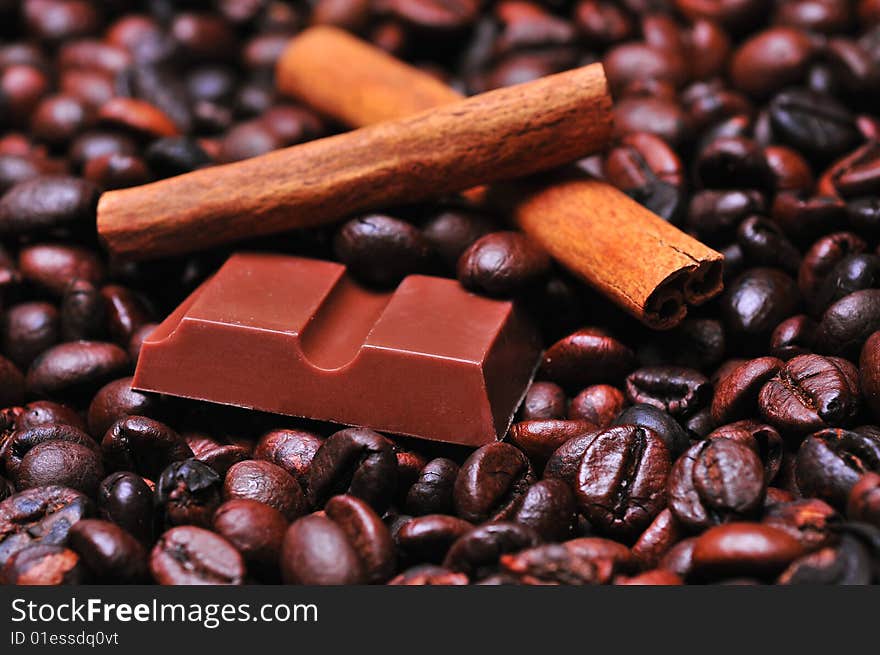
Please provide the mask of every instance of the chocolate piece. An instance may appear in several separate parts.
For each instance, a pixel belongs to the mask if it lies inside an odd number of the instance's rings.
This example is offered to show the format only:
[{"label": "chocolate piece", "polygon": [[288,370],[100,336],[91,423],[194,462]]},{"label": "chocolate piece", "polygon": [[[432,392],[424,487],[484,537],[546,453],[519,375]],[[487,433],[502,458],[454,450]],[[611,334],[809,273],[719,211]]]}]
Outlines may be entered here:
[{"label": "chocolate piece", "polygon": [[409,276],[392,292],[376,292],[357,285],[340,264],[304,258],[264,254],[236,254],[144,340],[133,384],[136,389],[360,426],[441,441],[477,446],[503,436],[534,372],[540,352],[538,337],[511,302],[489,299],[466,292],[453,280],[416,275]]}]

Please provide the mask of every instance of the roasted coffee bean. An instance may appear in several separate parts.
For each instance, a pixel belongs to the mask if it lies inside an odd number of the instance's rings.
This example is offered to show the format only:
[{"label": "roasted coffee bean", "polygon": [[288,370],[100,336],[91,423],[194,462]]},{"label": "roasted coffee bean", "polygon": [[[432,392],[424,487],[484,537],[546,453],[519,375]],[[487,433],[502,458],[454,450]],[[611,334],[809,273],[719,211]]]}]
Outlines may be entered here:
[{"label": "roasted coffee bean", "polygon": [[688,437],[686,432],[676,420],[665,411],[649,404],[636,404],[626,409],[618,416],[612,425],[635,425],[650,429],[662,439],[673,458],[685,450],[688,445]]},{"label": "roasted coffee bean", "polygon": [[109,521],[94,519],[84,519],[72,526],[68,538],[70,548],[78,554],[96,582],[102,582],[106,584],[133,583],[141,583],[148,578],[147,551],[139,541],[123,529]]},{"label": "roasted coffee bean", "polygon": [[93,398],[88,410],[88,422],[90,434],[101,438],[117,420],[130,416],[151,416],[159,418],[161,414],[161,402],[159,397],[139,392],[132,389],[132,377],[126,377],[111,382],[101,388]]},{"label": "roasted coffee bean", "polygon": [[876,196],[865,196],[867,197],[856,198],[848,202],[845,210],[848,223],[851,229],[860,234],[874,235],[880,230],[880,203]]},{"label": "roasted coffee bean", "polygon": [[199,144],[197,140],[189,137],[170,137],[153,141],[144,153],[145,159],[151,171],[160,177],[169,177],[190,172],[213,163],[212,159]]},{"label": "roasted coffee bean", "polygon": [[249,571],[272,580],[278,577],[278,565],[282,543],[288,523],[279,511],[263,503],[247,499],[237,499],[227,501],[218,507],[213,517],[213,529],[228,541],[240,552],[246,563]]},{"label": "roasted coffee bean", "polygon": [[143,416],[130,416],[116,421],[108,430],[104,436],[101,445],[105,460],[110,469],[135,471],[151,479],[156,479],[169,464],[191,458],[193,453],[180,436],[165,424]]},{"label": "roasted coffee bean", "polygon": [[63,545],[66,541],[71,526],[91,513],[92,509],[91,503],[85,495],[75,490],[64,487],[50,486],[24,490],[0,502],[0,567],[13,555],[29,546],[40,545]]},{"label": "roasted coffee bean", "polygon": [[867,245],[859,236],[849,232],[837,232],[826,236],[816,241],[803,258],[798,277],[798,285],[805,298],[810,298],[814,297],[825,278],[837,264],[850,254],[858,254],[866,251]]},{"label": "roasted coffee bean", "polygon": [[751,216],[742,222],[737,231],[737,240],[743,251],[747,263],[755,265],[775,267],[793,274],[798,272],[801,261],[801,257],[796,247],[791,243],[777,224],[769,220],[756,216]]},{"label": "roasted coffee bean", "polygon": [[831,584],[864,585],[870,584],[872,579],[872,571],[871,556],[865,547],[855,538],[845,534],[836,547],[827,547],[794,560],[776,580],[777,584]]},{"label": "roasted coffee bean", "polygon": [[566,417],[567,398],[562,388],[552,382],[535,382],[530,385],[523,401],[520,418],[524,421],[540,419],[561,419]]},{"label": "roasted coffee bean", "polygon": [[690,575],[702,579],[731,578],[741,576],[771,577],[779,573],[795,559],[804,553],[804,548],[799,542],[784,531],[770,526],[756,523],[734,523],[727,525],[712,527],[695,540],[693,552],[693,565]]},{"label": "roasted coffee bean", "polygon": [[441,514],[452,513],[454,506],[453,497],[455,482],[459,472],[459,466],[452,460],[445,458],[437,458],[428,462],[419,472],[417,480],[410,486],[406,494],[405,505],[406,511],[415,516],[430,514]]},{"label": "roasted coffee bean", "polygon": [[668,366],[655,366],[638,369],[626,378],[626,391],[627,399],[636,404],[648,404],[675,416],[685,417],[694,413],[711,399],[711,386],[707,378],[698,371],[684,367]]},{"label": "roasted coffee bean", "polygon": [[852,114],[832,97],[803,89],[794,89],[777,94],[769,104],[769,115],[774,135],[787,144],[809,155],[825,161],[845,153],[860,142],[860,136]]},{"label": "roasted coffee bean", "polygon": [[105,336],[104,308],[104,301],[97,287],[87,280],[77,279],[70,283],[63,295],[60,308],[60,325],[61,335],[64,341],[96,340]]},{"label": "roasted coffee bean", "polygon": [[734,53],[731,62],[731,78],[737,88],[756,97],[768,96],[778,89],[801,81],[805,76],[809,62],[815,50],[813,41],[807,32],[789,27],[778,26],[761,32],[747,40]]},{"label": "roasted coffee bean", "polygon": [[57,345],[42,353],[32,364],[27,374],[26,381],[27,387],[32,393],[53,397],[77,399],[92,394],[107,382],[125,373],[130,365],[126,352],[113,344],[101,342],[78,341]]},{"label": "roasted coffee bean", "polygon": [[610,565],[607,560],[586,558],[564,544],[545,544],[513,554],[508,554],[501,557],[501,565],[507,571],[519,577],[526,584],[557,584],[574,585],[601,584],[609,581],[611,576]]},{"label": "roasted coffee bean", "polygon": [[804,495],[820,498],[839,509],[845,509],[851,489],[866,472],[880,472],[880,437],[839,429],[825,429],[814,433],[805,439],[798,450],[796,462],[796,473],[798,487]]},{"label": "roasted coffee bean", "polygon": [[549,274],[550,260],[546,254],[521,234],[512,232],[493,232],[477,239],[460,257],[457,264],[457,277],[465,288],[492,296],[508,297],[518,295],[535,287]]},{"label": "roasted coffee bean", "polygon": [[603,532],[626,539],[640,533],[662,509],[666,501],[666,481],[671,465],[669,453],[661,437],[648,428],[623,425],[599,432],[583,453],[577,472],[574,487],[579,507],[592,525]]},{"label": "roasted coffee bean", "polygon": [[624,97],[615,104],[614,113],[615,136],[620,137],[635,133],[647,133],[655,135],[673,146],[677,146],[687,141],[690,129],[689,118],[677,101],[660,97],[644,97],[631,96]]},{"label": "roasted coffee bean", "polygon": [[779,433],[771,426],[750,419],[746,419],[724,425],[714,430],[708,435],[708,439],[719,438],[724,438],[736,441],[748,447],[758,455],[764,465],[765,475],[765,480],[768,485],[775,479],[782,466],[784,454],[783,442]]},{"label": "roasted coffee bean", "polygon": [[81,227],[88,227],[90,221],[94,221],[99,191],[95,185],[80,178],[56,176],[43,176],[20,182],[7,191],[0,199],[0,232],[7,234],[31,234],[59,228],[77,229]]},{"label": "roasted coffee bean", "polygon": [[108,331],[113,339],[123,345],[127,345],[133,333],[150,320],[150,316],[142,301],[128,288],[118,285],[107,285],[100,290],[104,303]]},{"label": "roasted coffee bean", "polygon": [[295,478],[279,466],[263,460],[250,460],[237,463],[228,470],[223,485],[223,496],[225,500],[245,498],[265,503],[281,511],[288,521],[292,521],[306,513],[307,509],[306,497]]},{"label": "roasted coffee bean", "polygon": [[34,445],[22,458],[16,474],[16,485],[19,490],[57,485],[67,487],[81,491],[89,496],[94,496],[99,484],[104,476],[104,471],[100,454],[94,445],[85,445],[69,441],[51,440]]},{"label": "roasted coffee bean", "polygon": [[73,245],[43,243],[25,247],[19,253],[18,267],[24,279],[45,289],[59,297],[63,295],[67,289],[75,280],[82,279],[98,285],[105,276],[104,268],[94,251]]},{"label": "roasted coffee bean", "polygon": [[865,399],[875,418],[880,417],[880,332],[876,332],[867,339],[860,355],[859,364],[861,388]]},{"label": "roasted coffee bean", "polygon": [[693,559],[693,550],[696,543],[696,537],[690,537],[680,541],[670,548],[660,561],[659,568],[671,571],[685,580],[692,569]]},{"label": "roasted coffee bean", "polygon": [[443,560],[450,546],[461,536],[473,529],[473,524],[457,517],[440,514],[428,514],[408,520],[397,532],[394,538],[396,543],[407,559],[415,561],[424,561],[438,563]]},{"label": "roasted coffee bean", "polygon": [[25,379],[22,375],[21,371],[10,361],[4,357],[0,356],[0,405],[8,407],[19,404],[24,399],[25,385]]},{"label": "roasted coffee bean", "polygon": [[774,505],[766,510],[763,522],[785,531],[802,543],[805,549],[812,550],[830,545],[836,541],[836,535],[832,532],[831,527],[840,517],[830,505],[821,500],[814,498],[795,500]]},{"label": "roasted coffee bean", "polygon": [[844,258],[835,265],[824,278],[810,304],[811,309],[814,314],[819,315],[835,302],[856,291],[880,287],[880,256],[865,254],[854,254]]},{"label": "roasted coffee bean", "polygon": [[712,244],[719,244],[734,237],[737,227],[742,220],[751,215],[763,213],[766,209],[765,197],[758,191],[744,190],[703,190],[692,195],[688,209],[686,222],[687,227],[695,231],[700,238]]},{"label": "roasted coffee bean", "polygon": [[559,384],[567,389],[580,389],[591,384],[620,382],[634,367],[634,355],[632,350],[605,331],[597,328],[583,328],[556,342],[545,352],[540,371],[542,376]]},{"label": "roasted coffee bean", "polygon": [[352,545],[361,563],[366,580],[370,583],[382,583],[390,579],[396,568],[395,548],[390,532],[377,514],[365,501],[350,495],[339,495],[330,499],[325,506],[325,515],[335,522],[343,531]]},{"label": "roasted coffee bean", "polygon": [[849,495],[846,512],[848,518],[852,520],[869,523],[880,527],[880,476],[876,473],[870,472],[863,475],[853,487]]},{"label": "roasted coffee bean", "polygon": [[139,149],[135,140],[127,135],[114,131],[90,130],[77,137],[70,146],[70,156],[73,167],[77,170],[83,169],[90,160],[109,154],[134,155],[138,154]]},{"label": "roasted coffee bean", "polygon": [[106,155],[89,161],[83,172],[85,178],[105,190],[120,189],[145,184],[151,180],[151,174],[143,160],[138,157],[122,155]]},{"label": "roasted coffee bean", "polygon": [[560,480],[550,479],[537,482],[530,487],[520,500],[511,520],[532,527],[544,541],[552,541],[566,539],[571,533],[576,509],[575,500],[570,488]]},{"label": "roasted coffee bean", "polygon": [[478,239],[493,231],[495,226],[489,218],[481,214],[471,211],[455,209],[451,209],[442,212],[433,217],[423,226],[422,235],[431,247],[440,257],[449,271],[454,271],[461,255]]},{"label": "roasted coffee bean", "polygon": [[526,492],[534,477],[529,461],[520,450],[506,443],[492,443],[477,449],[462,465],[455,482],[453,496],[456,514],[466,520],[477,523],[489,520],[504,520],[510,518],[518,501]]},{"label": "roasted coffee bean", "polygon": [[309,472],[308,494],[312,506],[320,507],[333,495],[347,493],[367,501],[375,510],[382,511],[389,503],[397,482],[397,463],[391,442],[381,435],[371,430],[360,428],[350,428],[335,433],[324,441],[312,460]]},{"label": "roasted coffee bean", "polygon": [[40,353],[55,345],[59,339],[59,313],[55,306],[49,303],[37,301],[22,303],[9,308],[3,315],[0,325],[0,346],[4,355],[21,368],[26,369]]},{"label": "roasted coffee bean", "polygon": [[469,581],[468,576],[462,573],[454,572],[442,567],[428,564],[413,567],[403,572],[387,583],[390,585],[433,586],[452,585],[467,585]]},{"label": "roasted coffee bean", "polygon": [[242,461],[250,459],[252,454],[251,444],[247,442],[227,443],[199,433],[185,433],[184,438],[197,460],[210,467],[223,478],[232,466]]},{"label": "roasted coffee bean", "polygon": [[789,360],[794,357],[811,353],[815,343],[815,335],[817,327],[817,323],[803,313],[786,319],[776,327],[771,335],[770,344],[771,354],[775,357],[785,361]]},{"label": "roasted coffee bean", "polygon": [[179,526],[170,529],[160,536],[152,550],[149,560],[149,569],[154,580],[162,585],[239,585],[243,583],[245,575],[245,566],[242,556],[230,543],[217,534],[195,526]]},{"label": "roasted coffee bean", "polygon": [[299,519],[290,526],[285,534],[282,545],[280,558],[283,581],[287,584],[317,584],[322,585],[361,584],[366,581],[365,573],[357,552],[342,527],[329,518],[314,514]]},{"label": "roasted coffee bean", "polygon": [[814,185],[814,177],[808,162],[796,150],[780,145],[771,145],[764,148],[764,156],[772,173],[777,194],[784,192],[803,193],[810,191]]},{"label": "roasted coffee bean", "polygon": [[374,214],[350,220],[339,229],[334,240],[334,252],[354,276],[369,284],[381,287],[393,287],[409,274],[424,272],[429,263],[430,250],[426,241],[415,227],[404,221],[384,215]]},{"label": "roasted coffee bean", "polygon": [[254,459],[260,459],[268,461],[279,466],[295,477],[304,491],[308,489],[309,471],[314,457],[324,441],[317,435],[303,430],[283,429],[277,429],[266,433],[261,437],[254,450],[253,455]]},{"label": "roasted coffee bean", "polygon": [[185,525],[194,525],[207,528],[211,527],[214,512],[221,503],[220,477],[212,468],[194,459],[171,463],[161,474],[156,482],[154,497],[156,505],[160,508],[166,526]]},{"label": "roasted coffee bean", "polygon": [[633,555],[638,559],[642,566],[647,568],[657,566],[662,558],[683,536],[683,530],[670,510],[666,508],[661,511],[639,537],[632,548]]},{"label": "roasted coffee bean", "polygon": [[622,411],[625,403],[625,396],[618,388],[602,384],[589,386],[572,399],[568,411],[568,418],[574,420],[584,420],[594,424],[599,428],[608,427]]},{"label": "roasted coffee bean", "polygon": [[784,366],[784,362],[774,357],[762,357],[744,362],[720,379],[716,385],[711,405],[712,418],[718,425],[753,416],[757,407],[758,395],[762,386],[775,375]]},{"label": "roasted coffee bean", "polygon": [[764,468],[760,458],[748,447],[728,439],[714,439],[700,442],[688,449],[673,465],[668,482],[668,499],[669,507],[676,519],[688,529],[701,530],[714,525],[756,516],[761,508],[766,490]]},{"label": "roasted coffee bean", "polygon": [[859,409],[859,394],[858,371],[851,363],[843,359],[813,355],[802,355],[789,360],[774,377],[765,383],[758,396],[758,403],[762,416],[771,424],[784,433],[802,434],[831,426],[846,426],[853,421]]},{"label": "roasted coffee bean", "polygon": [[144,543],[151,543],[153,532],[153,492],[141,476],[130,472],[117,472],[110,475],[102,481],[98,490],[97,499],[98,512],[101,517],[119,526]]},{"label": "roasted coffee bean", "polygon": [[752,188],[764,191],[773,187],[772,173],[761,148],[753,141],[739,137],[718,137],[701,150],[695,161],[695,173],[698,183],[704,188],[729,188],[732,184],[734,188]]},{"label": "roasted coffee bean", "polygon": [[880,327],[880,289],[865,289],[848,294],[829,306],[823,314],[818,325],[816,335],[817,348],[826,353],[852,359],[856,359],[868,337]]},{"label": "roasted coffee bean", "polygon": [[785,318],[795,313],[800,300],[797,287],[793,279],[780,270],[768,268],[753,268],[738,276],[726,290],[721,300],[721,308],[726,327],[736,336],[749,338],[752,343],[759,342],[768,337],[774,327]]},{"label": "roasted coffee bean", "polygon": [[0,570],[0,579],[4,584],[15,585],[75,585],[83,583],[87,578],[87,573],[78,554],[71,549],[55,545],[41,544],[28,547],[12,555]]},{"label": "roasted coffee bean", "polygon": [[118,96],[113,98],[102,106],[98,111],[97,118],[103,126],[121,128],[141,138],[148,139],[177,136],[179,131],[173,120],[163,111],[158,107],[144,100]]},{"label": "roasted coffee bean", "polygon": [[595,430],[598,426],[588,421],[579,419],[569,420],[547,419],[545,420],[532,420],[516,423],[510,428],[509,437],[510,441],[531,458],[537,461],[543,461],[550,457],[562,444],[575,437]]},{"label": "roasted coffee bean", "polygon": [[502,555],[533,547],[540,543],[540,537],[531,527],[514,523],[502,521],[488,523],[474,528],[457,539],[449,549],[443,563],[445,568],[466,574],[470,577],[480,578],[496,569]]}]

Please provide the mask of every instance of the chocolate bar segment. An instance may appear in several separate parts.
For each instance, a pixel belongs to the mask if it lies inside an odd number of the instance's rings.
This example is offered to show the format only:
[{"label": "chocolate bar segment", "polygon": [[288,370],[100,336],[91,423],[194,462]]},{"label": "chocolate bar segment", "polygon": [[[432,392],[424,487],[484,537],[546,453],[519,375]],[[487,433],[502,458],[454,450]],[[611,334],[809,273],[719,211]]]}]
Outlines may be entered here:
[{"label": "chocolate bar segment", "polygon": [[537,333],[511,302],[484,298],[463,290],[455,280],[415,275],[407,277],[392,293],[365,289],[350,278],[341,264],[292,256],[242,253],[233,256],[152,333],[142,346],[133,385],[136,389],[358,426],[475,447],[503,436],[534,372],[541,351]]}]

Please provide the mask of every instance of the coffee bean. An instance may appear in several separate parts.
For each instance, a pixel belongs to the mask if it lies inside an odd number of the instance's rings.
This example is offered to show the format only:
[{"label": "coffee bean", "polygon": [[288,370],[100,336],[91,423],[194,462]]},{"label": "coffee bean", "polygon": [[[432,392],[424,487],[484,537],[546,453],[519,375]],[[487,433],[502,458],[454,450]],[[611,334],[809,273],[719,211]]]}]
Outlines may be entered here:
[{"label": "coffee bean", "polygon": [[451,571],[443,567],[431,565],[420,565],[408,569],[389,581],[389,585],[431,586],[448,585],[464,585],[468,584],[468,578],[465,574]]},{"label": "coffee bean", "polygon": [[820,319],[816,334],[817,347],[823,352],[853,359],[857,357],[869,335],[880,328],[880,289],[862,289],[845,296],[828,307]]},{"label": "coffee bean", "polygon": [[737,49],[731,60],[731,78],[736,87],[756,97],[768,96],[776,90],[802,80],[806,72],[807,66],[815,50],[813,42],[807,32],[789,27],[780,26],[768,29],[750,38]]},{"label": "coffee bean", "polygon": [[521,234],[512,232],[494,232],[477,239],[460,257],[457,266],[457,277],[465,288],[493,296],[509,297],[520,294],[534,287],[542,281],[549,272],[550,260],[546,254]]},{"label": "coffee bean", "polygon": [[848,499],[846,513],[851,520],[860,521],[880,526],[880,475],[870,472],[864,474],[852,488]]},{"label": "coffee bean", "polygon": [[769,104],[769,114],[774,135],[787,144],[809,155],[825,161],[844,153],[859,143],[860,136],[855,124],[853,115],[842,105],[829,96],[802,89],[794,89],[777,94]]},{"label": "coffee bean", "polygon": [[278,578],[278,565],[282,542],[288,525],[287,521],[279,511],[263,503],[248,499],[236,499],[227,501],[218,507],[213,517],[213,529],[235,547],[241,554],[251,572],[271,580]]},{"label": "coffee bean", "polygon": [[180,436],[165,424],[143,416],[130,416],[118,420],[110,427],[104,436],[101,445],[106,463],[110,469],[134,471],[155,480],[169,464],[191,458],[193,453]]},{"label": "coffee bean", "polygon": [[442,514],[451,513],[454,506],[453,497],[455,482],[459,472],[459,466],[452,460],[445,458],[437,458],[428,462],[419,472],[417,480],[410,486],[405,499],[405,509],[412,515]]},{"label": "coffee bean", "polygon": [[395,535],[395,542],[408,560],[439,563],[443,560],[449,548],[456,540],[474,527],[472,523],[456,517],[440,514],[428,514],[411,519],[406,522]]},{"label": "coffee bean", "polygon": [[815,335],[818,324],[809,317],[803,314],[799,314],[783,321],[776,327],[771,335],[770,344],[771,354],[775,357],[785,361],[789,360],[794,357],[811,353],[815,343]]},{"label": "coffee bean", "polygon": [[748,447],[760,458],[764,466],[765,476],[765,481],[768,485],[775,479],[781,468],[783,462],[784,452],[782,437],[773,427],[750,419],[746,419],[724,425],[715,429],[707,437],[711,439],[716,438],[730,439]]},{"label": "coffee bean", "polygon": [[87,280],[76,279],[69,284],[62,297],[60,312],[60,325],[61,335],[64,341],[99,340],[105,336],[104,308],[104,301],[97,287]]},{"label": "coffee bean", "polygon": [[460,256],[478,239],[493,231],[495,227],[493,222],[486,216],[469,210],[455,209],[451,209],[441,212],[432,218],[423,226],[422,233],[423,238],[440,257],[449,271],[454,271]]},{"label": "coffee bean", "polygon": [[717,524],[756,516],[761,508],[765,493],[764,468],[760,459],[750,448],[734,441],[724,438],[702,441],[689,448],[673,465],[668,481],[669,507],[676,519],[690,530],[701,530]]},{"label": "coffee bean", "polygon": [[389,216],[374,214],[350,220],[339,229],[334,239],[334,252],[354,276],[368,284],[383,287],[395,287],[406,275],[424,272],[429,262],[429,246],[419,231],[409,223]]},{"label": "coffee bean", "polygon": [[595,560],[581,555],[564,544],[545,544],[513,554],[504,555],[501,559],[501,565],[507,571],[519,577],[524,584],[559,584],[574,585],[601,584],[610,580],[611,575],[609,561],[602,559]]},{"label": "coffee bean", "polygon": [[820,498],[839,509],[845,508],[852,488],[865,472],[880,472],[880,438],[842,429],[825,429],[814,433],[805,439],[798,450],[796,462],[796,472],[798,488],[806,495]]},{"label": "coffee bean", "polygon": [[667,507],[659,513],[638,538],[632,548],[632,553],[639,561],[646,568],[658,565],[661,559],[683,536],[683,531],[671,511]]},{"label": "coffee bean", "polygon": [[530,386],[525,396],[521,409],[521,420],[526,421],[540,419],[562,419],[566,416],[567,399],[564,391],[556,384],[549,382],[534,382]]},{"label": "coffee bean", "polygon": [[580,389],[591,384],[620,382],[634,367],[634,355],[631,349],[602,329],[594,328],[583,328],[556,342],[545,352],[539,373],[544,377],[568,389]]},{"label": "coffee bean", "polygon": [[12,555],[0,570],[0,577],[5,585],[74,585],[83,583],[88,576],[78,555],[73,550],[55,545],[42,544],[28,547]]},{"label": "coffee bean", "polygon": [[754,575],[759,577],[772,576],[780,572],[796,558],[803,554],[804,550],[800,543],[785,532],[770,526],[753,523],[733,523],[728,525],[712,527],[697,539],[694,546],[692,575],[704,579],[714,579],[747,575]]},{"label": "coffee bean", "polygon": [[10,361],[3,357],[0,357],[0,405],[7,406],[15,405],[19,403],[23,400],[25,388],[25,380],[18,368]]},{"label": "coffee bean", "polygon": [[779,268],[793,274],[798,272],[801,261],[801,256],[794,244],[790,242],[781,229],[775,222],[755,216],[744,219],[737,231],[737,240],[744,254],[747,264],[774,267]]},{"label": "coffee bean", "polygon": [[477,449],[462,465],[455,482],[453,495],[456,514],[466,520],[477,523],[489,520],[504,520],[510,517],[515,510],[516,503],[525,493],[534,478],[529,462],[520,450],[506,443],[492,443]]},{"label": "coffee bean", "polygon": [[70,548],[78,554],[95,580],[106,584],[133,583],[141,583],[148,578],[147,552],[141,543],[130,534],[118,526],[108,521],[93,519],[85,519],[76,523],[71,529],[68,537]]},{"label": "coffee bean", "polygon": [[193,526],[179,526],[170,529],[160,536],[150,554],[149,567],[152,576],[157,583],[163,585],[242,585],[245,575],[245,565],[242,557],[232,545],[221,537],[205,529]]},{"label": "coffee bean", "polygon": [[517,523],[532,527],[543,540],[550,541],[562,540],[570,535],[576,510],[574,497],[568,485],[559,480],[550,479],[537,482],[531,486],[521,498],[512,519]]},{"label": "coffee bean", "polygon": [[818,291],[825,278],[838,263],[851,254],[858,254],[866,251],[867,245],[859,236],[849,232],[837,232],[826,236],[816,241],[803,258],[798,277],[798,284],[803,295],[807,298],[812,298]]},{"label": "coffee bean", "polygon": [[744,190],[704,190],[696,193],[691,197],[686,218],[687,227],[695,231],[700,238],[712,244],[719,244],[735,236],[736,228],[742,220],[751,215],[765,212],[766,202],[763,195],[758,191]]},{"label": "coffee bean", "polygon": [[141,476],[130,472],[116,472],[105,478],[99,486],[97,497],[98,512],[101,517],[119,526],[144,543],[151,543],[153,533],[153,492]]},{"label": "coffee bean", "polygon": [[96,186],[79,178],[54,176],[41,176],[20,182],[7,191],[0,199],[0,232],[7,234],[31,234],[61,228],[75,229],[88,226],[89,221],[94,221],[99,192]]},{"label": "coffee bean", "polygon": [[584,420],[594,424],[599,428],[608,427],[622,411],[625,403],[624,394],[618,389],[609,385],[592,385],[582,391],[572,399],[568,412],[568,418],[574,420]]},{"label": "coffee bean", "polygon": [[713,420],[718,424],[722,424],[752,416],[756,408],[760,389],[769,380],[785,365],[781,360],[773,357],[763,357],[744,362],[721,379],[716,386],[711,407]]},{"label": "coffee bean", "polygon": [[673,458],[688,448],[688,436],[679,423],[667,412],[652,405],[644,404],[636,404],[624,410],[615,420],[613,425],[635,425],[650,429],[660,437]]},{"label": "coffee bean", "polygon": [[801,434],[836,425],[848,425],[855,417],[859,408],[858,372],[852,364],[845,360],[814,355],[802,355],[789,360],[779,372],[762,387],[758,399],[761,413],[766,420],[784,433],[790,432]]},{"label": "coffee bean", "polygon": [[80,279],[96,284],[101,282],[105,274],[103,266],[94,252],[78,246],[46,243],[27,246],[20,251],[18,265],[24,279],[47,290],[60,298],[74,281]]},{"label": "coffee bean", "polygon": [[190,172],[213,163],[212,159],[199,144],[197,140],[187,137],[169,137],[153,141],[144,153],[145,159],[151,171],[160,177],[169,177]]},{"label": "coffee bean", "polygon": [[515,552],[538,545],[540,538],[534,530],[527,526],[504,521],[486,523],[474,528],[457,539],[449,549],[442,565],[449,570],[464,573],[470,577],[481,578],[496,569],[502,556],[507,553]]},{"label": "coffee bean", "polygon": [[687,416],[694,413],[711,399],[711,387],[707,378],[698,371],[684,367],[668,366],[655,366],[638,369],[626,378],[626,398],[636,404],[648,404],[664,411],[673,416]]},{"label": "coffee bean", "polygon": [[777,584],[829,584],[866,585],[872,583],[871,556],[864,546],[851,536],[845,534],[837,547],[824,548],[796,559],[777,578]]},{"label": "coffee bean", "polygon": [[795,500],[768,507],[762,522],[785,531],[802,543],[805,549],[812,550],[830,545],[836,541],[836,536],[832,531],[832,525],[839,520],[839,516],[833,508],[822,500],[814,499],[807,499]]},{"label": "coffee bean", "polygon": [[250,460],[237,463],[228,470],[223,485],[223,496],[225,500],[245,498],[265,503],[281,511],[287,521],[292,521],[306,513],[307,509],[306,497],[295,478],[279,466],[263,460]]},{"label": "coffee bean", "polygon": [[670,548],[660,561],[659,568],[670,571],[682,578],[685,580],[692,569],[693,563],[693,550],[696,543],[696,537],[691,537],[680,541]]},{"label": "coffee bean", "polygon": [[16,486],[21,490],[55,485],[67,487],[81,491],[89,496],[94,496],[100,482],[105,475],[100,455],[94,445],[85,445],[69,441],[51,440],[39,443],[28,450],[21,460],[16,477]]},{"label": "coffee bean", "polygon": [[0,325],[0,347],[5,355],[19,367],[26,369],[40,353],[55,345],[59,339],[59,313],[53,304],[36,301],[18,304],[8,309],[3,315]]},{"label": "coffee bean", "polygon": [[767,268],[753,268],[738,276],[726,290],[721,300],[721,307],[726,327],[736,336],[749,338],[752,343],[756,341],[762,342],[780,321],[795,313],[800,300],[798,290],[793,279],[780,270]]},{"label": "coffee bean", "polygon": [[100,109],[96,118],[105,126],[122,128],[136,135],[147,139],[178,136],[179,131],[174,121],[160,108],[144,100],[124,97],[116,97],[105,103]]},{"label": "coffee bean", "polygon": [[88,410],[88,423],[90,433],[101,438],[117,420],[134,415],[144,416],[161,417],[162,409],[160,398],[154,395],[149,395],[131,389],[132,377],[124,377],[109,383],[100,389],[93,398]]},{"label": "coffee bean", "polygon": [[71,526],[91,513],[92,509],[91,503],[85,495],[75,490],[57,486],[48,486],[24,490],[0,502],[0,566],[4,565],[15,553],[34,545],[63,545],[66,541]]},{"label": "coffee bean", "polygon": [[156,506],[160,509],[166,526],[189,525],[210,528],[214,512],[221,503],[220,478],[212,468],[194,459],[170,463],[161,474],[156,482],[154,496]]},{"label": "coffee bean", "polygon": [[543,461],[550,457],[556,449],[569,440],[579,435],[594,431],[598,427],[591,422],[579,419],[571,420],[548,419],[546,420],[532,420],[516,423],[510,428],[509,437],[510,441],[520,449],[529,457],[537,461]]},{"label": "coffee bean", "polygon": [[361,562],[366,581],[370,583],[383,583],[392,577],[396,566],[395,548],[390,533],[380,518],[365,501],[350,495],[339,495],[330,499],[325,506],[325,514],[338,525],[347,536]]},{"label": "coffee bean", "polygon": [[787,192],[798,193],[807,193],[814,187],[814,176],[807,160],[795,150],[781,145],[771,145],[764,148],[764,156],[772,173],[774,181],[774,187],[777,193]]},{"label": "coffee bean", "polygon": [[280,559],[283,580],[287,584],[317,584],[322,585],[361,584],[366,581],[363,566],[354,547],[342,527],[329,518],[318,515],[310,515],[299,519],[288,528],[283,540]]},{"label": "coffee bean", "polygon": [[253,455],[254,459],[262,459],[276,464],[295,477],[304,490],[308,489],[309,471],[314,457],[324,441],[317,435],[303,430],[277,429],[266,433],[261,437],[254,450]]}]

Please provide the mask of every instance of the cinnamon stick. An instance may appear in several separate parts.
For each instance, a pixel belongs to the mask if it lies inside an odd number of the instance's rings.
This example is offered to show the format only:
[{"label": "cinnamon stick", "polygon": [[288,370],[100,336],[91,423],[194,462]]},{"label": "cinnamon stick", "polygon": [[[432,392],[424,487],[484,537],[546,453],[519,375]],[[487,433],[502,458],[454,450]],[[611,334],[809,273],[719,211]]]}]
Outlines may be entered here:
[{"label": "cinnamon stick", "polygon": [[[528,190],[514,189],[514,202],[509,203],[513,185],[496,189],[490,196],[506,198],[514,223],[571,272],[652,328],[663,329],[673,327],[685,317],[688,304],[700,304],[720,293],[723,256],[684,233],[607,183],[585,179],[567,179]],[[396,59],[345,32],[331,27],[312,27],[295,38],[280,57],[275,82],[281,91],[296,97],[321,112],[354,127],[400,118],[410,112],[455,102],[461,96],[435,78]]]},{"label": "cinnamon stick", "polygon": [[98,231],[111,252],[133,259],[171,255],[276,232],[328,223],[354,213],[422,200],[497,180],[517,177],[563,164],[603,148],[611,136],[611,102],[602,66],[595,64],[517,86],[482,94],[459,102],[228,165],[212,167],[143,186],[102,194],[98,207]]}]

